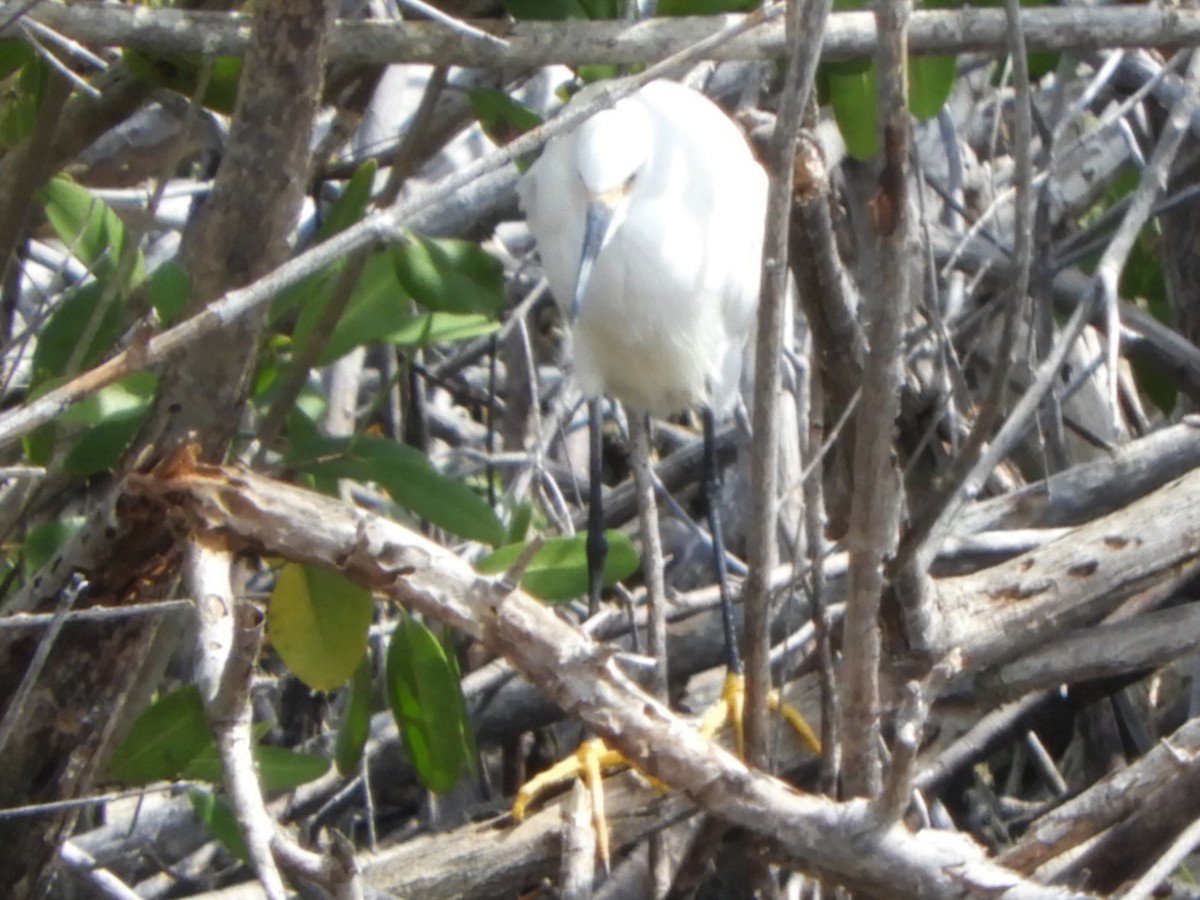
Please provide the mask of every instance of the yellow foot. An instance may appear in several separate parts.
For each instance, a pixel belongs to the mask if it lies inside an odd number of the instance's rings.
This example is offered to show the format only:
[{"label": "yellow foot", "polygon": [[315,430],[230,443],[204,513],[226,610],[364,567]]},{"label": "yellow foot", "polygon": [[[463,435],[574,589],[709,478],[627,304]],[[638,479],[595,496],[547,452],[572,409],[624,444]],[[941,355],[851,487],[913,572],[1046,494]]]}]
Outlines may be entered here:
[{"label": "yellow foot", "polygon": [[[745,686],[743,676],[731,673],[726,676],[720,699],[705,715],[701,721],[700,731],[706,738],[712,738],[726,722],[733,726],[737,752],[740,758],[745,756],[744,733],[744,708]],[[779,691],[775,690],[768,695],[768,705],[771,710],[779,714],[793,729],[805,745],[817,756],[821,753],[820,741],[801,713],[792,705],[782,701]]]},{"label": "yellow foot", "polygon": [[519,822],[525,817],[529,804],[542,794],[575,778],[582,778],[591,798],[593,823],[597,834],[597,852],[605,868],[609,868],[610,852],[610,840],[605,812],[602,780],[604,771],[613,771],[630,765],[620,753],[609,748],[599,738],[583,741],[574,753],[529,780],[517,792],[512,808],[512,817]]},{"label": "yellow foot", "polygon": [[[519,789],[514,799],[511,812],[516,821],[523,820],[531,803],[547,792],[576,778],[583,780],[591,799],[593,821],[597,837],[597,854],[607,870],[610,862],[610,839],[605,810],[603,783],[604,774],[633,766],[621,753],[608,747],[599,738],[582,742],[574,753],[532,778]],[[727,722],[733,726],[739,756],[744,756],[744,679],[739,675],[726,675],[720,701],[706,713],[701,722],[700,731],[706,738],[712,738]],[[777,690],[768,695],[769,708],[783,717],[814,754],[820,754],[822,745],[800,712],[788,703],[783,703]],[[660,781],[642,773],[652,786],[664,793],[668,790]]]}]

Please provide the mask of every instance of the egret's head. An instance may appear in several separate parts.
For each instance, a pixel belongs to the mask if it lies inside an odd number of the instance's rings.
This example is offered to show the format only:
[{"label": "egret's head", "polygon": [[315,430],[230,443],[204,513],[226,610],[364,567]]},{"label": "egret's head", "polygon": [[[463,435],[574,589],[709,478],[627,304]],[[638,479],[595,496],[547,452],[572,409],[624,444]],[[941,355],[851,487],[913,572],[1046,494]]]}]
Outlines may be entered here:
[{"label": "egret's head", "polygon": [[572,323],[578,317],[596,259],[625,217],[637,177],[650,156],[651,126],[647,112],[640,103],[626,99],[611,109],[601,111],[581,125],[576,135],[575,152],[577,170],[586,192],[587,198],[584,238],[570,314]]}]

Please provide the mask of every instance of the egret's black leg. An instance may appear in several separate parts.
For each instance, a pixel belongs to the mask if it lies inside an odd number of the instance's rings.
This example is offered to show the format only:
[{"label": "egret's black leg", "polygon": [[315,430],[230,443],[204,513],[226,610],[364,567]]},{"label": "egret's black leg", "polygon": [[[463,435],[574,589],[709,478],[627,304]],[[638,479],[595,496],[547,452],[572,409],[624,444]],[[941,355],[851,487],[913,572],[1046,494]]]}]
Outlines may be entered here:
[{"label": "egret's black leg", "polygon": [[715,573],[719,587],[726,646],[728,675],[741,676],[743,672],[733,614],[719,504],[719,476],[715,440],[715,417],[710,409],[705,408],[703,412],[704,468],[704,494],[707,507],[707,516],[713,547]]},{"label": "egret's black leg", "polygon": [[[720,702],[705,716],[701,726],[701,733],[711,738],[719,728],[728,722],[733,726],[739,755],[744,756],[744,676],[733,613],[719,509],[719,475],[716,456],[714,415],[706,408],[703,413],[704,437],[704,486],[709,524],[713,545],[715,571],[719,587],[727,655],[727,673]],[[814,754],[821,754],[820,741],[801,713],[783,700],[778,691],[771,691],[767,699],[768,708],[778,713],[788,722]]]},{"label": "egret's black leg", "polygon": [[589,504],[587,526],[588,530],[586,548],[589,582],[589,616],[598,613],[608,548],[604,525],[602,498],[603,443],[602,438],[602,399],[596,398],[588,401],[589,429]]}]

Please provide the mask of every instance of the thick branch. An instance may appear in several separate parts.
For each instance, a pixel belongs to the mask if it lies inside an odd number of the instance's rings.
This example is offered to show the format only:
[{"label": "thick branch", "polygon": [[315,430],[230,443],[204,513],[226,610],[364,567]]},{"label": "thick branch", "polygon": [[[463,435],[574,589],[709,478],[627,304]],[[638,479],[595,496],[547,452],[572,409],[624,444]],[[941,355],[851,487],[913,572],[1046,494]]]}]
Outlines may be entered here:
[{"label": "thick branch", "polygon": [[127,482],[131,508],[164,510],[177,527],[200,532],[219,532],[248,551],[279,554],[332,567],[387,594],[427,616],[453,626],[500,651],[556,701],[642,768],[724,819],[776,839],[792,864],[866,892],[934,898],[972,896],[1007,888],[1009,897],[1075,896],[1069,892],[1030,884],[987,861],[980,847],[961,837],[927,831],[915,836],[902,826],[879,828],[862,802],[840,804],[797,792],[775,778],[752,769],[710,741],[627,679],[604,648],[520,591],[509,594],[477,576],[465,561],[396,523],[344,505],[333,499],[236,469],[198,465],[181,455],[152,476],[135,476]]},{"label": "thick branch", "polygon": [[[655,19],[636,23],[619,21],[525,22],[477,21],[469,24],[503,37],[508,47],[495,46],[432,22],[342,21],[336,27],[330,48],[330,60],[377,64],[414,62],[481,67],[534,67],[556,63],[570,65],[595,63],[626,64],[657,61],[714,33],[738,16]],[[80,43],[184,54],[242,55],[249,42],[249,18],[243,15],[114,4],[45,2],[36,6],[29,16]],[[1129,46],[1182,47],[1200,43],[1200,12],[1175,8],[1121,6],[1024,9],[1021,17],[1029,50],[1088,50]],[[922,10],[912,15],[909,49],[920,54],[1006,50],[1008,41],[1004,10],[998,9]],[[831,16],[823,47],[827,59],[871,56],[877,47],[874,20],[870,13],[841,13]],[[712,52],[715,59],[778,59],[788,55],[783,26],[779,24],[758,29]],[[0,22],[8,22],[25,4],[13,2],[0,5]]]}]

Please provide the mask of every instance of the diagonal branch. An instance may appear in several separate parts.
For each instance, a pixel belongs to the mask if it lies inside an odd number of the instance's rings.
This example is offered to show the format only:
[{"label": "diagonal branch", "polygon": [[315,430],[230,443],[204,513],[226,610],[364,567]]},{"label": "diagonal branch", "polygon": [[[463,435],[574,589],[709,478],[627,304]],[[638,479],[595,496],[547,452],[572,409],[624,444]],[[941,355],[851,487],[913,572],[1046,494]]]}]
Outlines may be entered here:
[{"label": "diagonal branch", "polygon": [[862,801],[840,804],[800,792],[744,763],[706,739],[690,725],[632,683],[618,668],[609,651],[523,593],[500,590],[447,550],[392,521],[345,506],[336,500],[236,469],[198,464],[179,454],[152,475],[131,477],[125,484],[129,511],[166,517],[174,528],[202,534],[215,532],[242,551],[277,554],[329,566],[479,640],[502,653],[563,708],[571,712],[642,768],[723,819],[776,839],[791,864],[870,893],[938,898],[959,897],[1008,888],[1010,897],[1071,897],[1079,894],[1029,883],[986,859],[981,847],[962,837],[929,831],[914,835],[901,825],[880,826]]}]

